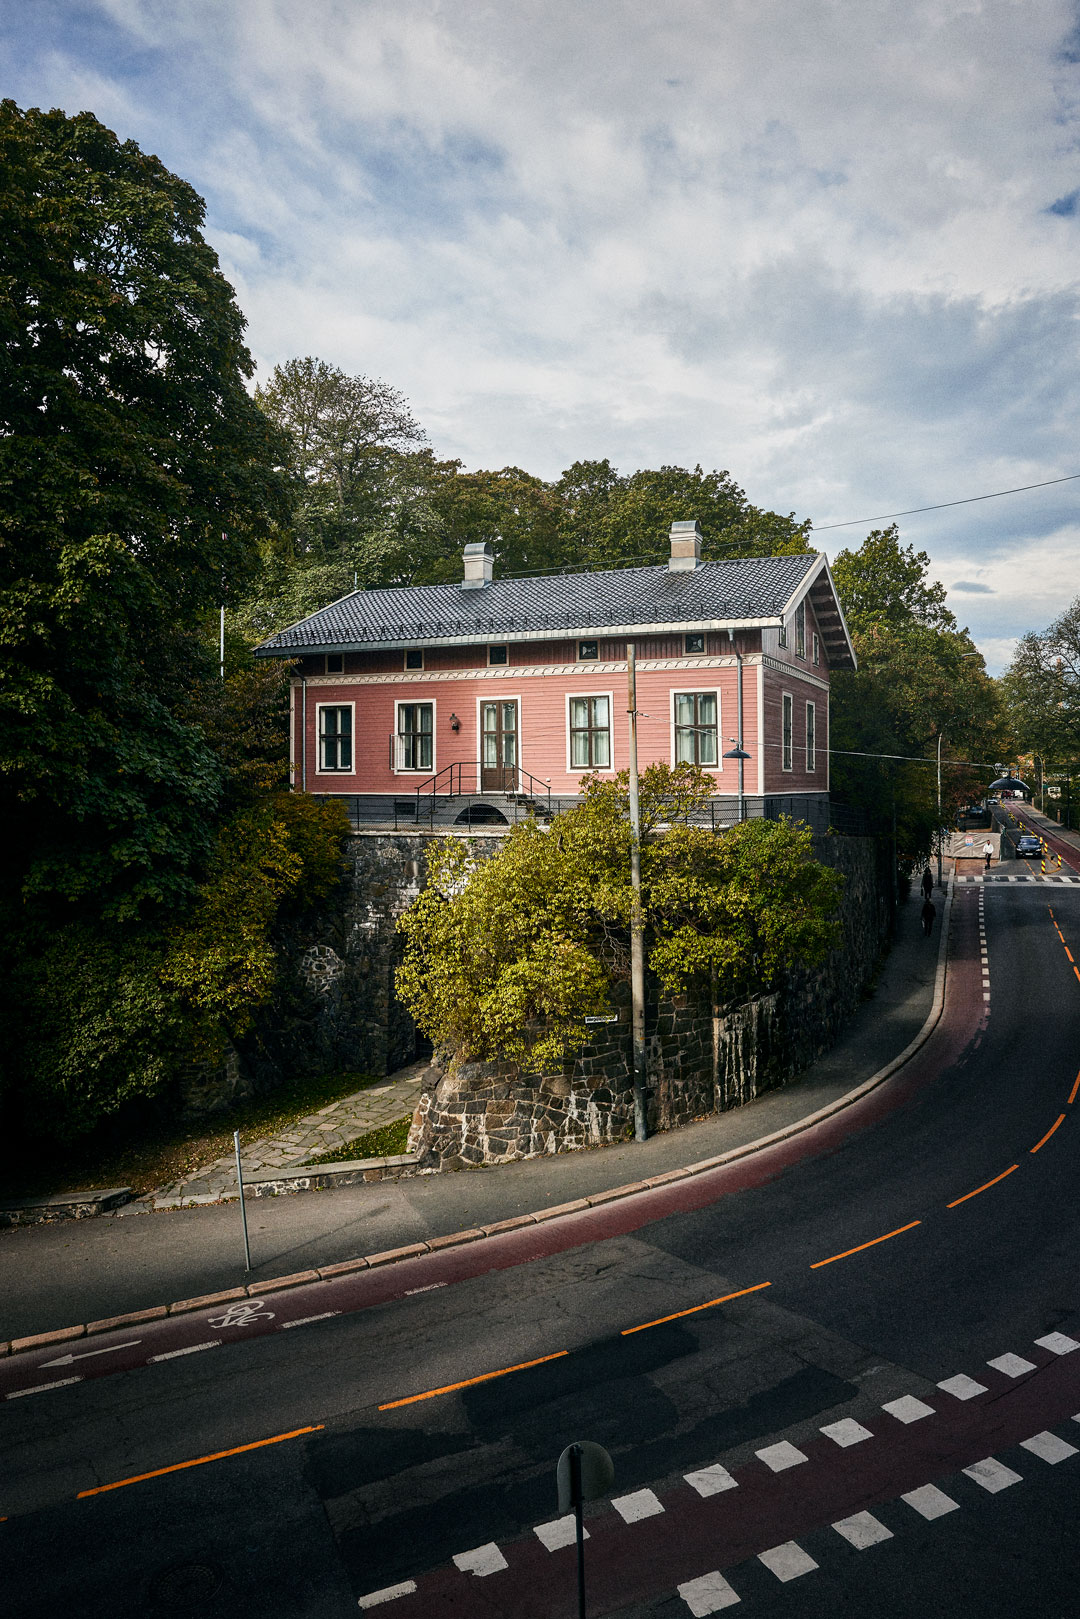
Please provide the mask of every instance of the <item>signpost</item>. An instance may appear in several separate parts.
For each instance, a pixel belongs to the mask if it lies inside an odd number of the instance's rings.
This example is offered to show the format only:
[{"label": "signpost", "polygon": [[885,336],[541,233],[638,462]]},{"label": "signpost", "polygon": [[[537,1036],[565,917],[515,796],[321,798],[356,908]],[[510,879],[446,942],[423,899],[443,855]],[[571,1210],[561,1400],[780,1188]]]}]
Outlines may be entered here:
[{"label": "signpost", "polygon": [[563,1451],[557,1464],[558,1510],[562,1516],[574,1510],[576,1527],[578,1594],[578,1619],[586,1619],[584,1571],[583,1501],[599,1498],[609,1490],[614,1480],[614,1467],[609,1453],[596,1442],[580,1441],[572,1444]]},{"label": "signpost", "polygon": [[239,1197],[240,1207],[242,1218],[246,1268],[247,1273],[251,1271],[249,1238],[248,1231],[240,1150],[239,1129],[234,1131],[234,1145]]}]

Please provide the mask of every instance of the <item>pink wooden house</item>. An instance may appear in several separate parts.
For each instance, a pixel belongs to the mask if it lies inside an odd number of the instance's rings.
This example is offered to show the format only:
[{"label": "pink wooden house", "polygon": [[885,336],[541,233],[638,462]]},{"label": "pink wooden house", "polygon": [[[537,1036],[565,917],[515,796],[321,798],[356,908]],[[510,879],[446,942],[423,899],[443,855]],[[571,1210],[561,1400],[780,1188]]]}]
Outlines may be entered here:
[{"label": "pink wooden house", "polygon": [[628,764],[627,643],[636,647],[639,763],[696,761],[715,782],[714,821],[726,825],[739,817],[791,815],[822,831],[829,825],[829,672],[856,662],[824,554],[702,562],[700,526],[694,521],[672,524],[667,565],[531,578],[496,579],[486,545],[467,545],[461,583],[357,591],[263,642],[258,655],[294,659],[291,756],[295,787],[312,794],[344,796],[355,824],[446,824],[512,821],[526,805],[558,807],[575,799],[584,774],[617,772]]}]

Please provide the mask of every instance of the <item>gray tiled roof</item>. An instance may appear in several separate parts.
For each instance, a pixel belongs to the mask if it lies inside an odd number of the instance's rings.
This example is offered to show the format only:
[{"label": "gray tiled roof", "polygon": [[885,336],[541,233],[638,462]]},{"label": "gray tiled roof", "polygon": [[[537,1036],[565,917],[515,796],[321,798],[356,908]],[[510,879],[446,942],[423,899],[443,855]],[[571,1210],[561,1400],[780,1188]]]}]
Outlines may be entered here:
[{"label": "gray tiled roof", "polygon": [[707,562],[692,571],[672,572],[664,565],[601,572],[498,579],[478,588],[464,589],[460,584],[402,587],[357,591],[269,638],[257,650],[262,656],[293,655],[306,651],[346,651],[369,647],[537,638],[546,635],[639,626],[721,624],[776,620],[804,582],[809,583],[822,566],[822,556],[802,554]]}]

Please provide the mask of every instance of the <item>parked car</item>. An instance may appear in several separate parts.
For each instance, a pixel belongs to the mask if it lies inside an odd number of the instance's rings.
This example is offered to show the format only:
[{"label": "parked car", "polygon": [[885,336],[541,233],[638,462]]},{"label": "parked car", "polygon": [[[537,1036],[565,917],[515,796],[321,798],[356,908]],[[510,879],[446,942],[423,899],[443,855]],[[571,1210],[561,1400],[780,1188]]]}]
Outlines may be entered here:
[{"label": "parked car", "polygon": [[1016,839],[1016,855],[1020,857],[1039,856],[1042,852],[1042,841],[1038,836],[1030,833],[1023,833]]}]

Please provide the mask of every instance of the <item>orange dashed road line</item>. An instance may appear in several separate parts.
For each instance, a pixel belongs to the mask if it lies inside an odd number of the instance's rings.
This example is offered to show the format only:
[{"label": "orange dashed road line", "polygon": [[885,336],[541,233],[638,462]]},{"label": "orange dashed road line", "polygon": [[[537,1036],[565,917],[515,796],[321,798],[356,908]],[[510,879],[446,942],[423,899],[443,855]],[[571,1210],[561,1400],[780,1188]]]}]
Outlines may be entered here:
[{"label": "orange dashed road line", "polygon": [[713,1307],[737,1298],[751,1294],[771,1286],[771,1282],[763,1282],[686,1309],[678,1311],[664,1317],[626,1329],[622,1329],[620,1336],[627,1336],[657,1325],[666,1323]]},{"label": "orange dashed road line", "polygon": [[1051,1127],[1041,1139],[1029,1152],[1033,1153],[1037,1152],[1046,1143],[1059,1127],[1064,1120],[1066,1116],[1063,1112]]},{"label": "orange dashed road line", "polygon": [[1080,1074],[1079,1072],[1074,1083],[1068,1099],[1068,1104],[1071,1105],[1075,1100],[1077,1093],[1080,1088]]},{"label": "orange dashed road line", "polygon": [[988,1182],[948,1204],[947,1208],[951,1209],[986,1190],[1005,1178],[1019,1168],[1019,1164],[1015,1164]]},{"label": "orange dashed road line", "polygon": [[250,1451],[321,1430],[325,1425],[318,1424],[182,1462],[100,1486],[78,1492],[77,1499],[93,1496],[133,1484]]},{"label": "orange dashed road line", "polygon": [[560,1351],[536,1359],[497,1370],[380,1405],[377,1409],[384,1411],[398,1408],[489,1381],[509,1374],[516,1371],[527,1369],[561,1358],[568,1357],[569,1351]]},{"label": "orange dashed road line", "polygon": [[811,1264],[810,1268],[820,1268],[885,1241],[909,1230],[921,1224],[921,1220],[916,1220],[902,1227],[845,1251]]}]

